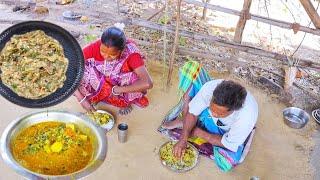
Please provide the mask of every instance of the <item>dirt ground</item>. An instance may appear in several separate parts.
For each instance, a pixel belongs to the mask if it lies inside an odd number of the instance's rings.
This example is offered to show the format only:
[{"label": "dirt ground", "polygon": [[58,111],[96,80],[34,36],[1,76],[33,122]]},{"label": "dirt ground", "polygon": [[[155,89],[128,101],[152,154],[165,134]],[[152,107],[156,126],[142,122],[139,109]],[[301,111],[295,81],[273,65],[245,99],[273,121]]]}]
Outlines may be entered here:
[{"label": "dirt ground", "polygon": [[[159,63],[149,62],[148,68],[154,80],[155,87],[150,91],[148,96],[151,101],[150,106],[143,110],[135,108],[133,112],[128,116],[117,119],[117,123],[122,122],[127,122],[129,126],[129,137],[128,142],[124,144],[120,144],[117,139],[117,132],[115,127],[107,134],[108,140],[108,152],[106,160],[98,170],[85,179],[91,180],[104,179],[176,179],[249,179],[253,176],[257,176],[261,179],[314,179],[314,171],[309,161],[309,155],[313,145],[311,136],[315,128],[315,123],[311,120],[306,127],[300,130],[291,129],[284,124],[282,118],[282,110],[285,106],[274,101],[260,90],[249,86],[240,81],[254,96],[258,102],[260,110],[256,133],[251,150],[244,162],[229,173],[222,173],[216,166],[213,161],[203,157],[200,158],[200,162],[196,168],[189,172],[182,174],[178,174],[170,171],[163,167],[160,162],[158,156],[158,149],[167,140],[159,134],[156,130],[166,113],[178,101],[176,86],[178,79],[176,70],[172,88],[165,90],[163,86],[163,68]],[[36,110],[18,107],[0,97],[1,111],[2,116],[0,126],[0,133],[2,133],[6,126],[14,119],[21,115]],[[70,97],[69,99],[61,104],[49,109],[66,109],[70,111],[83,111],[74,97]],[[0,159],[0,179],[22,179]],[[225,78],[230,79],[230,77],[219,77],[215,73],[214,78]]]},{"label": "dirt ground", "polygon": [[[167,140],[159,134],[156,130],[168,110],[175,105],[178,99],[176,90],[177,78],[176,70],[173,85],[169,90],[165,90],[163,86],[165,77],[165,68],[158,63],[149,61],[148,67],[154,80],[155,87],[148,94],[151,101],[150,106],[144,110],[136,109],[128,116],[118,118],[117,123],[125,121],[129,124],[129,141],[124,144],[118,143],[116,129],[112,129],[107,135],[108,139],[108,150],[107,159],[101,167],[86,179],[155,179],[242,179],[249,179],[253,176],[257,176],[261,179],[295,179],[320,179],[319,171],[315,170],[319,167],[317,154],[320,153],[320,136],[317,130],[315,122],[311,119],[305,128],[299,130],[291,129],[283,123],[282,110],[285,106],[272,98],[262,90],[247,84],[243,80],[236,79],[248,88],[256,98],[259,104],[260,110],[256,133],[251,150],[244,163],[229,173],[222,173],[211,160],[201,157],[199,165],[190,172],[183,174],[173,173],[162,166],[158,158],[158,148]],[[88,35],[101,33],[99,29],[91,29],[91,24],[100,24],[104,28],[112,23],[105,24],[103,17],[93,18],[97,13],[81,8],[77,9],[76,4],[64,7],[75,10],[89,16],[90,20],[88,24],[63,20],[61,14],[65,9],[51,4],[49,16],[34,16],[23,12],[12,13],[12,9],[6,5],[2,5],[0,0],[0,32],[11,25],[17,20],[28,20],[33,19],[50,21],[56,23],[70,31],[80,31],[81,35],[79,42],[84,45],[84,39]],[[14,119],[21,115],[36,110],[18,107],[0,97],[1,113],[0,133],[2,133],[5,127]],[[0,159],[0,180],[22,179]],[[63,103],[50,109],[64,109],[72,111],[84,111],[74,98],[72,97]],[[256,39],[266,40],[268,27],[262,32],[260,27],[255,30],[265,35],[255,35],[251,31],[245,40],[258,43]],[[314,45],[314,49],[319,50],[319,40],[312,36],[307,35],[303,48]],[[300,49],[297,54],[303,54],[314,59],[319,59],[319,53],[308,49]],[[108,4],[100,7],[111,13],[115,11],[115,5],[113,1],[103,1]],[[296,35],[290,34],[296,47],[304,33],[299,33]],[[285,41],[284,45],[291,44],[283,34],[287,33],[281,31],[279,36],[286,39],[274,38],[274,41],[281,42]],[[215,20],[214,24],[219,25],[218,19],[226,26],[226,22],[222,18],[222,14],[217,16],[211,15]],[[214,78],[223,78],[234,79],[233,77],[225,76],[213,72]],[[233,3],[231,8],[242,7],[242,3]],[[229,20],[233,28],[237,19]],[[273,28],[273,34],[280,32],[277,28]],[[302,18],[301,22],[306,25],[308,21]],[[271,17],[276,14],[272,11]],[[156,58],[162,58],[157,54]],[[315,142],[319,145],[314,146]]]}]

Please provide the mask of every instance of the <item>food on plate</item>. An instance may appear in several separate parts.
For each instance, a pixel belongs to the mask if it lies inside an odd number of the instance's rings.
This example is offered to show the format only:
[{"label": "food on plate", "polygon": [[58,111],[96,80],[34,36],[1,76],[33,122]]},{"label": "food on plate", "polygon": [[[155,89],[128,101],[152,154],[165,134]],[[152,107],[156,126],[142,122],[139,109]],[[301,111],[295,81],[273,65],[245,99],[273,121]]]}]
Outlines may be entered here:
[{"label": "food on plate", "polygon": [[196,150],[194,149],[189,145],[187,145],[185,152],[181,158],[181,159],[175,157],[173,153],[173,147],[175,143],[171,141],[171,142],[166,143],[160,150],[160,158],[164,164],[172,169],[177,170],[184,170],[193,166],[195,163],[197,157],[196,154]]}]

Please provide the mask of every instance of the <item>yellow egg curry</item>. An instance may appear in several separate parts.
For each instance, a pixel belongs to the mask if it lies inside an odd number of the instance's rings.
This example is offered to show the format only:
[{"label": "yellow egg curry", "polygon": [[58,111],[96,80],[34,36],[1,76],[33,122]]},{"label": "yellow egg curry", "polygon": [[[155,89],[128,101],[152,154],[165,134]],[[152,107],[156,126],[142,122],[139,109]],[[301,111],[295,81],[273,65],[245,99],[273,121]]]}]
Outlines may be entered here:
[{"label": "yellow egg curry", "polygon": [[81,132],[79,128],[75,124],[58,122],[53,121],[51,122],[44,122],[33,125],[22,130],[11,142],[11,150],[16,161],[29,170],[42,174],[51,175],[58,175],[69,174],[80,170],[87,166],[91,159],[93,154],[93,143],[89,136]]}]

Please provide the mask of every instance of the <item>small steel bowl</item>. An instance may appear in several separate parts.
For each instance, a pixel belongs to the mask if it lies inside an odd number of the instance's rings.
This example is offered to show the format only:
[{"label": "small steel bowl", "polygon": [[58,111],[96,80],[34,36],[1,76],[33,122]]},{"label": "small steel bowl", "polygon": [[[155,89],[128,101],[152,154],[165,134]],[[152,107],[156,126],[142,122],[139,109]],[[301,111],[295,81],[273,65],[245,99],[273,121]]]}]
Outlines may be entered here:
[{"label": "small steel bowl", "polygon": [[[98,168],[104,161],[106,157],[107,149],[107,140],[105,134],[102,129],[94,124],[91,120],[81,116],[81,114],[76,114],[65,111],[59,111],[54,110],[50,111],[45,111],[35,112],[21,117],[10,123],[4,131],[1,138],[0,143],[0,149],[2,157],[7,164],[14,170],[18,173],[23,176],[27,179],[35,179],[39,180],[46,179],[79,179],[87,176]],[[24,167],[19,163],[14,158],[10,148],[11,140],[22,130],[35,124],[43,122],[49,122],[52,121],[56,121],[66,123],[73,123],[77,125],[82,131],[92,137],[94,150],[92,159],[86,167],[76,172],[70,174],[60,175],[51,175],[41,174],[32,171]]]},{"label": "small steel bowl", "polygon": [[292,128],[298,129],[302,128],[306,125],[310,118],[309,114],[305,111],[299,108],[295,107],[290,107],[283,110],[283,115],[285,124]]},{"label": "small steel bowl", "polygon": [[320,124],[320,109],[315,109],[317,110],[312,111],[312,115],[314,119],[315,119],[318,124]]},{"label": "small steel bowl", "polygon": [[72,11],[64,11],[62,15],[63,15],[63,17],[67,19],[72,20],[80,19],[82,15],[74,12]]}]

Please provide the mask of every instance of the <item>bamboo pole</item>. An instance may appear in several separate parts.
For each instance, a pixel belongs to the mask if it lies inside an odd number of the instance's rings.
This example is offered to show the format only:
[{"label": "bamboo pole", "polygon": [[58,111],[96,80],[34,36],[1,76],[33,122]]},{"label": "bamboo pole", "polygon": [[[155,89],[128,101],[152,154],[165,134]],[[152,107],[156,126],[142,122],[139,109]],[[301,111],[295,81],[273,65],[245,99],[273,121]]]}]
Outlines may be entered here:
[{"label": "bamboo pole", "polygon": [[169,87],[171,82],[173,68],[174,58],[175,60],[175,55],[179,38],[179,32],[180,18],[181,8],[181,4],[182,0],[178,0],[177,5],[177,11],[176,24],[175,33],[173,49],[171,56],[171,58],[169,62],[169,68],[167,82],[167,87]]},{"label": "bamboo pole", "polygon": [[[257,21],[272,25],[287,29],[293,29],[293,27],[294,23],[291,23],[274,19],[261,16],[260,15],[250,14],[251,19]],[[209,9],[218,11],[234,15],[239,16],[241,15],[241,12],[236,10],[231,9],[215,5],[205,3],[193,0],[184,0],[184,2],[195,5],[201,7],[206,7]],[[300,26],[299,31],[301,31],[316,35],[320,36],[320,29],[309,28],[309,27],[304,26]]]},{"label": "bamboo pole", "polygon": [[[202,17],[203,20],[206,20],[207,11],[207,7],[204,7]],[[204,3],[209,4],[210,2],[210,0],[203,0]]]},{"label": "bamboo pole", "polygon": [[[163,38],[162,36],[163,42],[163,66],[162,64],[163,68],[163,72],[162,79],[166,79],[165,78],[166,73],[165,73],[167,70],[166,63],[167,65],[166,61],[167,59],[166,55],[167,57],[167,47],[168,43],[167,36],[167,30],[165,27],[163,30]],[[168,21],[167,22],[168,12],[169,0],[165,0],[164,5],[165,9],[164,10],[164,14],[165,20],[164,24],[167,25]],[[167,87],[166,89],[166,85],[165,83],[167,82],[163,81],[163,86],[167,91],[168,89]]]},{"label": "bamboo pole", "polygon": [[300,2],[304,8],[311,20],[315,27],[319,29],[320,27],[320,18],[317,12],[312,4],[313,3],[309,0],[300,0]]},{"label": "bamboo pole", "polygon": [[241,14],[241,15],[237,24],[236,31],[235,29],[234,41],[238,43],[241,43],[242,39],[242,35],[246,24],[247,19],[250,19],[250,9],[252,1],[253,0],[244,0],[243,8]]}]

